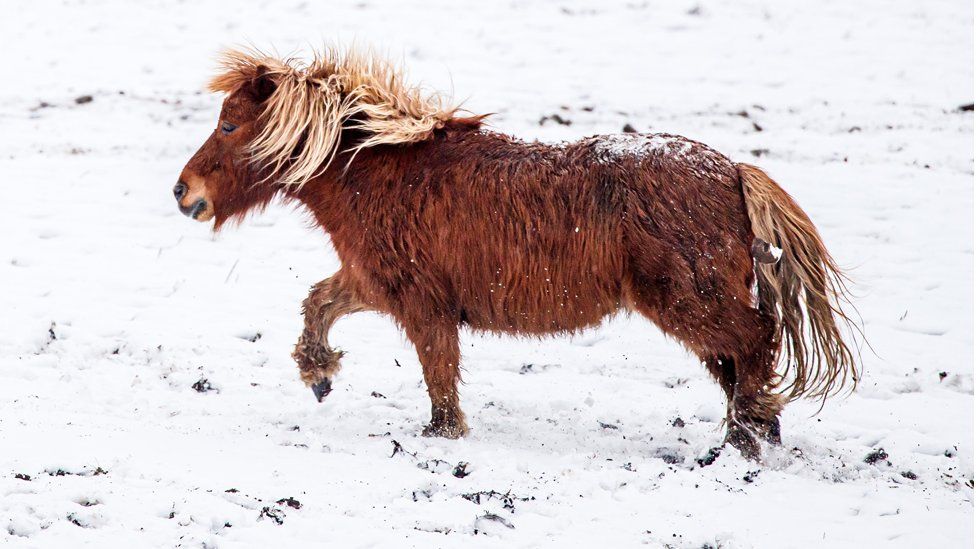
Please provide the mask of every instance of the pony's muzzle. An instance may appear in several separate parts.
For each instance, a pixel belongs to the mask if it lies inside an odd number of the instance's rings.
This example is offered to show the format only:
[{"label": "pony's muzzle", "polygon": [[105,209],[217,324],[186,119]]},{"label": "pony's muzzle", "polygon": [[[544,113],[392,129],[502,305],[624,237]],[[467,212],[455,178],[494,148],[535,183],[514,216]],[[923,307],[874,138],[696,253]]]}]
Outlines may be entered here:
[{"label": "pony's muzzle", "polygon": [[213,209],[201,184],[194,190],[189,184],[181,178],[173,189],[173,194],[177,201],[180,212],[193,219],[199,221],[207,221],[213,217]]},{"label": "pony's muzzle", "polygon": [[206,200],[202,198],[198,198],[188,206],[184,206],[181,201],[179,204],[179,208],[182,213],[194,220],[198,220],[201,214],[208,210],[208,204]]}]

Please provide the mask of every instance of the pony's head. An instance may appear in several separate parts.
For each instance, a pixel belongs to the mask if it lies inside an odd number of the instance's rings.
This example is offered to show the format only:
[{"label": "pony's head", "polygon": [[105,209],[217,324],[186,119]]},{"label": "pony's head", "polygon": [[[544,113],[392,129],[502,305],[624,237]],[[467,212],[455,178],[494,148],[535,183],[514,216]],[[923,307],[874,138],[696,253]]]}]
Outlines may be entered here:
[{"label": "pony's head", "polygon": [[230,82],[230,73],[219,76],[211,84],[211,88],[227,94],[214,130],[185,166],[174,189],[180,211],[193,219],[203,222],[216,218],[216,227],[236,215],[242,215],[254,205],[268,203],[277,191],[273,184],[261,184],[261,168],[252,161],[251,146],[264,127],[261,117],[264,105],[276,89],[276,83],[265,67],[255,66],[246,71],[242,70],[233,73],[237,78]]},{"label": "pony's head", "polygon": [[377,145],[407,143],[426,139],[453,117],[458,107],[445,106],[447,102],[437,94],[423,94],[420,88],[406,85],[400,69],[367,51],[327,49],[307,64],[293,59],[280,59],[257,52],[228,51],[221,56],[221,71],[210,83],[210,91],[226,94],[218,122],[212,134],[186,165],[173,191],[181,212],[197,221],[215,220],[215,229],[231,218],[240,219],[250,208],[266,206],[279,191],[298,189],[326,172],[338,154],[346,154],[348,164],[359,150]]}]

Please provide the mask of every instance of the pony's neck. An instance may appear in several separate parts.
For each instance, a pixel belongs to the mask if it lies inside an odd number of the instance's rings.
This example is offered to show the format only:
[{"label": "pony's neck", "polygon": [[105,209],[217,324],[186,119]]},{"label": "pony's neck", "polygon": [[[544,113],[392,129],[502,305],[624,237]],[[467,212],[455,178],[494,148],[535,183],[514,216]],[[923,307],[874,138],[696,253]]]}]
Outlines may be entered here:
[{"label": "pony's neck", "polygon": [[[304,205],[313,216],[317,225],[327,232],[337,253],[343,262],[354,261],[367,228],[369,211],[376,211],[379,207],[374,196],[367,196],[368,190],[375,188],[370,177],[374,173],[372,169],[358,170],[354,179],[345,172],[346,158],[337,157],[331,166],[322,174],[308,181],[299,188],[287,188],[283,191],[287,199],[294,200]],[[355,162],[366,161],[371,156],[370,151],[364,151]]]},{"label": "pony's neck", "polygon": [[287,199],[297,201],[306,207],[313,215],[318,225],[330,233],[340,230],[348,214],[348,200],[339,180],[330,168],[327,172],[308,181],[299,188],[285,188],[283,192]]}]

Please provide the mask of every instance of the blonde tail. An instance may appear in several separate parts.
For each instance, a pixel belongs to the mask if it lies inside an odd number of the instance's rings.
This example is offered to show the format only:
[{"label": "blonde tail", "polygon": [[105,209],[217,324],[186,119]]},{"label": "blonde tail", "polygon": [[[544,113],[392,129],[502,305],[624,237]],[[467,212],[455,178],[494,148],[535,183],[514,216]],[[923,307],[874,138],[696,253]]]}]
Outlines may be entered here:
[{"label": "blonde tail", "polygon": [[782,249],[782,255],[770,263],[769,256],[757,258],[756,269],[760,309],[775,318],[780,344],[779,358],[787,369],[787,384],[781,390],[791,401],[801,397],[823,398],[838,393],[847,383],[856,386],[859,375],[858,362],[842,335],[840,325],[845,324],[854,331],[858,327],[841,308],[841,304],[850,302],[845,276],[829,254],[815,226],[792,198],[760,168],[746,164],[737,164],[747,210],[755,237]]}]

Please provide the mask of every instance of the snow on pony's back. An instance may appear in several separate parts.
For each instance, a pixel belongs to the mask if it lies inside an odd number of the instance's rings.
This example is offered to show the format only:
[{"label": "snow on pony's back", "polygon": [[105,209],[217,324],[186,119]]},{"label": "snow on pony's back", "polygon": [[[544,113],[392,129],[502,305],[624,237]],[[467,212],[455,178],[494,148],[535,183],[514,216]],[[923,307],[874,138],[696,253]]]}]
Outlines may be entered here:
[{"label": "snow on pony's back", "polygon": [[701,143],[681,136],[663,133],[655,134],[625,133],[595,136],[587,139],[600,163],[610,164],[631,160],[639,163],[649,158],[658,157],[678,161],[697,170],[704,169],[713,169],[719,165],[728,168],[732,168],[732,162],[722,154]]}]

